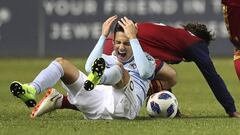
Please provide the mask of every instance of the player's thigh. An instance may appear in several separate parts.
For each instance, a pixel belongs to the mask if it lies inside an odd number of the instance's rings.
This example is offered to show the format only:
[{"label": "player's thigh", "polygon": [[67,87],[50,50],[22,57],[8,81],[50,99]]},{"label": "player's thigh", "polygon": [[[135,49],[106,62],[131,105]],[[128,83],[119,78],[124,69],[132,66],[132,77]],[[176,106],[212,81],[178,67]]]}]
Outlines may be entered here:
[{"label": "player's thigh", "polygon": [[[114,115],[120,117],[124,117],[130,119],[134,119],[137,115],[141,107],[142,102],[143,102],[144,98],[144,96],[141,92],[143,91],[139,90],[143,88],[136,86],[138,85],[134,85],[132,78],[130,78],[128,83],[125,87],[121,89],[117,89],[115,88],[113,89],[114,101],[115,106]],[[138,96],[143,97],[140,99],[138,97]],[[137,90],[138,88],[138,92]]]},{"label": "player's thigh", "polygon": [[227,29],[230,37],[230,39],[236,48],[240,49],[240,27],[239,22],[240,24],[240,8],[231,6],[227,6],[223,5],[223,10],[224,18],[226,26]]},{"label": "player's thigh", "polygon": [[171,66],[164,62],[164,63],[160,70],[158,70],[158,72],[156,74],[154,79],[167,80],[176,80],[176,72]]},{"label": "player's thigh", "polygon": [[65,84],[71,84],[73,83],[78,79],[79,75],[79,71],[76,67],[75,65],[74,65],[69,61],[61,57],[57,57],[59,58],[56,58],[56,61],[61,64],[62,67],[64,71],[64,75],[61,79],[64,83]]},{"label": "player's thigh", "polygon": [[67,92],[70,97],[74,97],[79,94],[84,90],[84,82],[87,78],[87,76],[82,72],[78,70],[78,73],[79,75],[75,82],[74,82],[70,84],[66,84],[66,83],[62,81],[62,85],[63,87]]},{"label": "player's thigh", "polygon": [[112,88],[111,86],[99,85],[98,85],[91,91],[86,91],[84,88],[84,83],[87,78],[87,76],[83,73],[80,70],[79,73],[79,78],[72,84],[67,85],[63,83],[62,84],[63,87],[67,92],[69,102],[74,105],[81,111],[88,113],[89,112],[97,112],[95,111],[102,113],[106,108],[110,113],[112,109],[113,111],[113,105]]}]

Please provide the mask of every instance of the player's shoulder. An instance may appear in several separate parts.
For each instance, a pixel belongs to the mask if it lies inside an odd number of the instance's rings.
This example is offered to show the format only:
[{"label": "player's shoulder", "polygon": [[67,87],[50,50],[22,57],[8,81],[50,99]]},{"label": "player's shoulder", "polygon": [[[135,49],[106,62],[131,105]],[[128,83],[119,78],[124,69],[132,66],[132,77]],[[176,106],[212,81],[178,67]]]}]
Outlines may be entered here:
[{"label": "player's shoulder", "polygon": [[137,26],[169,26],[165,24],[160,22],[139,22],[138,21]]}]

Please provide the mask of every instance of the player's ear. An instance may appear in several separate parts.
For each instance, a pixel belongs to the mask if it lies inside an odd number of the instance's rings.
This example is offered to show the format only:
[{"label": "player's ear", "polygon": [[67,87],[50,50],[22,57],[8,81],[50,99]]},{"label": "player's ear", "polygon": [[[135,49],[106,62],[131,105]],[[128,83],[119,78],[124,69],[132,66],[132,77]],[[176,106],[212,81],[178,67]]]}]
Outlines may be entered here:
[{"label": "player's ear", "polygon": [[135,23],[135,27],[138,28],[137,25],[137,23]]}]

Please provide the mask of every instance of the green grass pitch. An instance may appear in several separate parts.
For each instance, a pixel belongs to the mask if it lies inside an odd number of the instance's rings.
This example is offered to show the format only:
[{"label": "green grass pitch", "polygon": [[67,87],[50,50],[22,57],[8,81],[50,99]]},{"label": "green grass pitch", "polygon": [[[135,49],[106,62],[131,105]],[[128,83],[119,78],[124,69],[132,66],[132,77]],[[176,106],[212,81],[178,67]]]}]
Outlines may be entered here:
[{"label": "green grass pitch", "polygon": [[[79,134],[86,135],[90,134],[99,135],[148,135],[153,134],[158,135],[162,134],[185,135],[235,135],[240,134],[240,119],[233,118],[229,118],[224,111],[224,110],[216,100],[204,79],[196,67],[193,63],[183,63],[172,66],[177,70],[178,76],[178,84],[173,89],[180,105],[180,108],[183,114],[188,115],[188,117],[175,119],[165,119],[161,118],[155,119],[148,117],[144,106],[143,107],[138,118],[134,120],[100,120],[84,120],[81,112],[66,110],[59,110],[35,119],[31,119],[30,116],[31,109],[27,108],[23,103],[12,96],[9,90],[9,85],[11,81],[18,80],[24,82],[29,82],[44,68],[50,63],[52,59],[2,59],[0,61],[0,135],[35,135],[42,134],[51,135],[49,134],[57,135],[64,134],[71,135]],[[237,79],[231,59],[214,59],[214,63],[219,73],[223,78],[228,88],[235,100],[237,108],[240,109],[240,83]],[[85,59],[70,59],[78,68],[83,70]],[[58,83],[56,87],[60,91],[64,92]],[[39,100],[43,95],[40,95],[37,100]]]}]

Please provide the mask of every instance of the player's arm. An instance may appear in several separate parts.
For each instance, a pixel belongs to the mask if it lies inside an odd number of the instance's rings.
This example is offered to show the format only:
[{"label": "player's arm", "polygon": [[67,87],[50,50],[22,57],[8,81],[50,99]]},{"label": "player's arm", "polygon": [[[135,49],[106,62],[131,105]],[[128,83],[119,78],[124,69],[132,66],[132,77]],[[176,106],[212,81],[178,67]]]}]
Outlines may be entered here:
[{"label": "player's arm", "polygon": [[143,79],[151,79],[151,81],[154,77],[155,65],[156,67],[154,58],[147,54],[147,55],[144,53],[138,40],[139,39],[132,39],[131,38],[130,43],[132,47],[134,57],[135,61],[136,64],[139,71],[140,75]]},{"label": "player's arm", "polygon": [[138,68],[140,75],[143,79],[150,79],[153,77],[155,69],[155,63],[153,57],[151,61],[150,56],[148,58],[145,54],[142,49],[138,40],[136,36],[137,34],[137,29],[132,20],[130,20],[126,17],[125,17],[121,19],[122,20],[117,22],[123,27],[125,33],[130,40],[130,44],[133,52],[133,54],[137,68]]},{"label": "player's arm", "polygon": [[97,43],[92,51],[88,57],[87,62],[86,60],[85,69],[88,74],[89,73],[91,72],[91,65],[93,64],[94,60],[100,57],[101,57],[103,51],[103,47],[106,37],[102,35],[102,37],[101,35]]},{"label": "player's arm", "polygon": [[103,52],[103,48],[104,44],[105,41],[107,36],[108,36],[112,23],[117,19],[117,15],[109,17],[103,24],[102,27],[102,34],[99,39],[97,43],[92,51],[89,56],[87,60],[85,65],[85,69],[87,73],[91,72],[91,67],[93,63],[95,60],[96,59],[102,56]]}]

